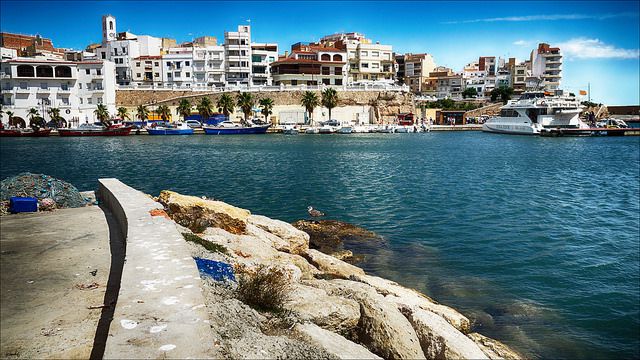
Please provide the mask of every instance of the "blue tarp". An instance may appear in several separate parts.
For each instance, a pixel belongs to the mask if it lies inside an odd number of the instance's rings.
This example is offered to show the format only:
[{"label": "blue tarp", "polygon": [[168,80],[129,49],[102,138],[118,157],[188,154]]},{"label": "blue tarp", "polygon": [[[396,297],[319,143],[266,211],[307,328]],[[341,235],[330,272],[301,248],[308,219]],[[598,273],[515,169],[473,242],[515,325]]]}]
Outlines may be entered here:
[{"label": "blue tarp", "polygon": [[235,278],[232,266],[226,263],[195,257],[194,258],[197,266],[201,276],[208,276],[217,281],[236,281]]},{"label": "blue tarp", "polygon": [[217,113],[212,115],[207,119],[206,118],[204,122],[199,114],[192,114],[186,117],[185,120],[195,120],[200,122],[206,125],[217,125],[221,122],[228,120],[228,118],[223,114],[221,114]]}]

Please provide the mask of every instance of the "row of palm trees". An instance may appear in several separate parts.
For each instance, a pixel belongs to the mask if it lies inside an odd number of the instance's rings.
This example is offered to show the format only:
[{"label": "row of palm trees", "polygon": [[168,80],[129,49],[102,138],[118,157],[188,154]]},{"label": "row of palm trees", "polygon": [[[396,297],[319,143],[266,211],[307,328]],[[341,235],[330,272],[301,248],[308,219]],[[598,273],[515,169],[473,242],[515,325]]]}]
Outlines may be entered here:
[{"label": "row of palm trees", "polygon": [[329,119],[331,119],[331,110],[337,106],[339,100],[338,95],[336,90],[332,88],[328,88],[322,91],[320,100],[315,92],[309,91],[305,91],[302,95],[301,100],[301,104],[305,109],[309,115],[309,119],[312,119],[314,108],[320,105],[327,108],[329,113]]}]

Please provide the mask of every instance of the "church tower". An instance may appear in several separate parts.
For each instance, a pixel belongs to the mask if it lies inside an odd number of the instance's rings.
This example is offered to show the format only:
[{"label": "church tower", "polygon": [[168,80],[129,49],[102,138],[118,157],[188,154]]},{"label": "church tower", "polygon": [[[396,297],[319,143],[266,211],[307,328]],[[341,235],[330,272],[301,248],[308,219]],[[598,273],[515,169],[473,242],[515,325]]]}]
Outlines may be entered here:
[{"label": "church tower", "polygon": [[102,18],[102,41],[105,45],[107,42],[116,40],[116,20],[114,16],[110,15],[104,15]]}]

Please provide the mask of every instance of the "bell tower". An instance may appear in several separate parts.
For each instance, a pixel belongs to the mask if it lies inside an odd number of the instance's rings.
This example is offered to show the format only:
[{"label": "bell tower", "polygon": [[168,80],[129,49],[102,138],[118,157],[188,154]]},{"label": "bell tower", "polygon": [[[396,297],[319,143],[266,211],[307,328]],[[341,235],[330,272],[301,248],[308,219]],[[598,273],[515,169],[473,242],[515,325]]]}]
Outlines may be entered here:
[{"label": "bell tower", "polygon": [[107,42],[116,40],[116,20],[114,16],[110,15],[104,15],[102,18],[102,41],[105,45]]}]

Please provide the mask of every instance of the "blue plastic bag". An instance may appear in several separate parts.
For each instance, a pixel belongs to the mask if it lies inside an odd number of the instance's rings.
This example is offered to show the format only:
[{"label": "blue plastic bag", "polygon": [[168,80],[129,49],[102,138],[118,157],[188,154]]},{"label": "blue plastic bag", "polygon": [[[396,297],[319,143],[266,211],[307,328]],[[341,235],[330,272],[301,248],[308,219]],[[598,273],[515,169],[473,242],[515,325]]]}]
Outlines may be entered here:
[{"label": "blue plastic bag", "polygon": [[233,268],[230,264],[225,263],[202,258],[194,257],[197,267],[202,277],[207,276],[211,277],[214,281],[231,281],[235,282],[236,280],[234,275]]}]

